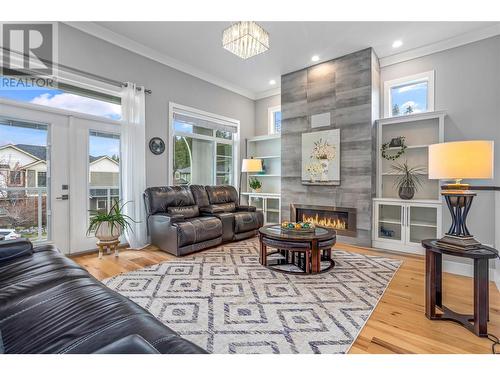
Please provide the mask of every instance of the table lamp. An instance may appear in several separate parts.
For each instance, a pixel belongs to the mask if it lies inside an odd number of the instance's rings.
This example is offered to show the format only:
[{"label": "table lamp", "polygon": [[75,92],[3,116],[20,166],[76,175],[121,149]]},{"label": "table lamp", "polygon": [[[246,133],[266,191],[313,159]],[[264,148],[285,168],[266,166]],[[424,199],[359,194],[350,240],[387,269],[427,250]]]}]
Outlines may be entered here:
[{"label": "table lamp", "polygon": [[469,190],[469,185],[461,182],[462,179],[493,179],[494,141],[475,140],[471,141],[448,142],[430,145],[428,150],[429,172],[429,179],[455,180],[454,182],[444,185],[441,192],[451,213],[452,223],[444,237],[437,241],[440,245],[464,249],[471,249],[480,244],[469,231],[466,224],[466,219],[471,207],[473,198],[476,194]]},{"label": "table lamp", "polygon": [[262,166],[262,160],[260,159],[254,159],[253,157],[249,159],[243,159],[240,173],[239,188],[239,204],[241,201],[241,195],[242,175],[243,173],[252,172],[261,172],[263,171]]}]

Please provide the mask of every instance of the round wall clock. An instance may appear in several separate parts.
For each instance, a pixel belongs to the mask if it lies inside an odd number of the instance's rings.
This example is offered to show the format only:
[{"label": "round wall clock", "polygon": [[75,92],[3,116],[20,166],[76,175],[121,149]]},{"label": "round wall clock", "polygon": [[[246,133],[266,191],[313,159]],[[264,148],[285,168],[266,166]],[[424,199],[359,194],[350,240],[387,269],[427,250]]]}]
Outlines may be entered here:
[{"label": "round wall clock", "polygon": [[159,155],[163,153],[165,149],[165,144],[163,140],[161,138],[157,137],[153,137],[149,142],[149,148],[152,153],[156,155]]}]

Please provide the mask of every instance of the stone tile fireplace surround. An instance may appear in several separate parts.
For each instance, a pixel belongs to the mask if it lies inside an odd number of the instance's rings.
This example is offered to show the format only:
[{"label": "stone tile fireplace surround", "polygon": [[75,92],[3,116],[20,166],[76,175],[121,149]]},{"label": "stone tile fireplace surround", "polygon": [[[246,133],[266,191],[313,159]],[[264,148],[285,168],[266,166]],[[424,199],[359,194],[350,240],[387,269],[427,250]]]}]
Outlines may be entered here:
[{"label": "stone tile fireplace surround", "polygon": [[[281,76],[281,107],[282,113],[281,158],[282,162],[281,177],[282,194],[281,199],[281,214],[283,219],[292,218],[291,205],[308,205],[351,208],[355,210],[356,218],[355,232],[339,234],[339,241],[366,246],[371,246],[372,228],[372,199],[375,194],[375,140],[374,121],[378,119],[379,107],[379,73],[378,58],[370,48]],[[301,181],[301,133],[333,129],[340,129],[340,186],[303,185]],[[311,115],[330,112],[330,125],[316,128],[311,128]]]}]

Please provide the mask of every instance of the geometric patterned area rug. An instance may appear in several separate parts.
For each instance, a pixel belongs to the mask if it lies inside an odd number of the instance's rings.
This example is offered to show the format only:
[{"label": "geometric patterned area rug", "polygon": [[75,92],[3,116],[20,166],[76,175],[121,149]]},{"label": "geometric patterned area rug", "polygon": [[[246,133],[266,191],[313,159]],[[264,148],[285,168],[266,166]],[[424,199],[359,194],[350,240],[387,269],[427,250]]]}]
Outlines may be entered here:
[{"label": "geometric patterned area rug", "polygon": [[274,272],[260,265],[258,261],[258,239],[253,239],[232,243],[135,271],[119,275],[104,281],[107,286],[139,304],[183,337],[213,353],[347,353],[402,262],[396,260],[359,254],[334,249],[331,254],[336,264],[332,270],[318,275],[297,275]]}]

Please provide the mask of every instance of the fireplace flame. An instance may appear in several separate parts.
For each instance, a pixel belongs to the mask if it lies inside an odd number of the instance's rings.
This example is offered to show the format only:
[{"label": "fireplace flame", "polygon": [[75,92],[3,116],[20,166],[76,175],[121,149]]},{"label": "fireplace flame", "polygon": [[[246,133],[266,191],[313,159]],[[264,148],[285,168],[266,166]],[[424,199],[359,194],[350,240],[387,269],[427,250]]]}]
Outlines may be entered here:
[{"label": "fireplace flame", "polygon": [[303,221],[306,222],[310,222],[318,226],[326,227],[335,229],[346,230],[347,228],[347,224],[345,221],[338,218],[337,219],[327,218],[320,218],[318,214],[314,215],[315,216],[310,216],[303,214]]}]

